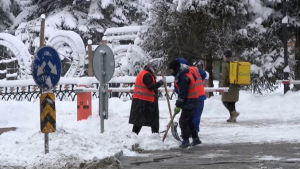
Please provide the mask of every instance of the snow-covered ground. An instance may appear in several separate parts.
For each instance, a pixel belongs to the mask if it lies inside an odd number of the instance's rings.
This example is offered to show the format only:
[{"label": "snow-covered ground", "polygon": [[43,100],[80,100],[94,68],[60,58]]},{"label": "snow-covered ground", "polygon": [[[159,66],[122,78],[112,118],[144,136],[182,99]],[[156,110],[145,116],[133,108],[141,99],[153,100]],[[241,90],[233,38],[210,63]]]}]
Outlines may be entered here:
[{"label": "snow-covered ground", "polygon": [[[57,101],[56,106],[57,132],[49,134],[50,140],[50,154],[44,155],[44,136],[40,131],[39,101],[33,102],[0,101],[1,112],[0,113],[0,127],[17,127],[16,131],[4,133],[0,137],[0,165],[14,165],[29,166],[42,164],[54,164],[59,166],[63,165],[68,161],[80,161],[86,159],[92,159],[93,157],[102,158],[112,155],[123,149],[125,155],[133,156],[140,154],[130,151],[132,144],[139,143],[141,148],[149,150],[177,148],[179,144],[169,133],[164,143],[162,141],[162,135],[152,134],[150,128],[146,127],[142,128],[141,133],[136,138],[131,136],[132,125],[128,124],[131,101],[122,99],[112,98],[109,104],[109,119],[105,121],[105,131],[102,135],[100,132],[100,120],[98,114],[98,101],[93,99],[93,115],[88,120],[80,121],[76,121],[77,117],[77,102],[65,101]],[[204,144],[225,144],[244,143],[251,142],[255,143],[272,142],[300,142],[299,130],[300,126],[299,122],[300,116],[299,112],[300,106],[299,102],[300,98],[300,92],[290,92],[283,96],[282,88],[275,93],[260,95],[254,95],[248,92],[240,91],[240,100],[237,104],[237,109],[241,114],[238,119],[238,123],[233,124],[229,124],[225,122],[229,114],[222,104],[220,95],[215,96],[205,101],[205,108],[202,116],[200,137]],[[162,99],[159,103],[160,113],[160,131],[164,130],[170,119],[166,100]],[[175,98],[171,102],[172,109],[174,108]],[[175,118],[177,122],[179,116]]]}]

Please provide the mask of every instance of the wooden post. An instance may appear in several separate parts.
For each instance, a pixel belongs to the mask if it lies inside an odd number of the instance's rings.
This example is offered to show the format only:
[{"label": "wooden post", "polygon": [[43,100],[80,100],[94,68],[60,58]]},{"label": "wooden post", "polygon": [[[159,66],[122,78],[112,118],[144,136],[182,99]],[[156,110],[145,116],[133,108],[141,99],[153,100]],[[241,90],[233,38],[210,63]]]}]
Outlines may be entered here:
[{"label": "wooden post", "polygon": [[88,58],[89,62],[88,67],[88,76],[91,77],[93,76],[92,60],[93,53],[92,48],[92,41],[90,40],[88,40]]},{"label": "wooden post", "polygon": [[107,40],[102,40],[102,44],[107,45]]},{"label": "wooden post", "polygon": [[44,41],[45,37],[44,39],[45,31],[45,16],[43,13],[41,16],[42,21],[41,19],[40,37],[40,49],[43,45],[44,47]]}]

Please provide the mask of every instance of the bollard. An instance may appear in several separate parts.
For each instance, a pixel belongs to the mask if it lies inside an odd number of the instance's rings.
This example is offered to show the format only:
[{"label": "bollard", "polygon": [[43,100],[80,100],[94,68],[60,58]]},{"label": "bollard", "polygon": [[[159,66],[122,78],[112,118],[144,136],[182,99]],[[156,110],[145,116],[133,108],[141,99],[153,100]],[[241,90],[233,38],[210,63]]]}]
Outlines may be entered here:
[{"label": "bollard", "polygon": [[[83,93],[78,93],[77,96],[77,121],[83,120],[87,119],[91,114],[92,116],[92,99],[91,101],[92,96],[91,92],[87,92]],[[77,85],[77,87],[82,87],[86,88],[88,86],[84,85]]]}]

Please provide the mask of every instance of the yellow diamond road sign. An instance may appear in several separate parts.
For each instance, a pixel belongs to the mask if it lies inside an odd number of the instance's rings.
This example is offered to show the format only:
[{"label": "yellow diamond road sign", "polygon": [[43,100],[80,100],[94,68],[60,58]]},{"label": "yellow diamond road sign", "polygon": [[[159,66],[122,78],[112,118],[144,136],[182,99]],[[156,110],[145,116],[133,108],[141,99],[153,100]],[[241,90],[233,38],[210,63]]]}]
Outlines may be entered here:
[{"label": "yellow diamond road sign", "polygon": [[41,132],[44,133],[50,133],[55,132],[56,128],[56,122],[55,103],[55,95],[52,93],[44,93],[46,94],[42,94],[40,98],[40,122]]}]

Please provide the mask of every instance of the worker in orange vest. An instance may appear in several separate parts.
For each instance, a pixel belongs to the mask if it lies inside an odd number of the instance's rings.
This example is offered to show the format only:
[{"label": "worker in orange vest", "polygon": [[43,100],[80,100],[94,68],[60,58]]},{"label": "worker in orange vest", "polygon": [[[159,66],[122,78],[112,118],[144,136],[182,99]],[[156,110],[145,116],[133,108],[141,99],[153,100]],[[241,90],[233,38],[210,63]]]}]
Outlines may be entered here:
[{"label": "worker in orange vest", "polygon": [[[198,107],[198,94],[196,82],[197,77],[193,75],[190,71],[188,66],[180,63],[178,60],[173,60],[168,64],[168,68],[171,74],[175,77],[175,81],[174,84],[178,89],[178,98],[176,101],[176,107],[173,111],[177,114],[182,110],[181,117],[180,115],[179,123],[181,130],[181,135],[183,140],[180,146],[182,148],[186,148],[190,146],[195,146],[202,143],[201,142],[199,138],[197,131],[196,131],[193,123],[193,119],[194,109]],[[191,135],[193,140],[190,144],[189,138],[190,134]]]},{"label": "worker in orange vest", "polygon": [[158,66],[159,66],[157,62],[151,62],[145,65],[143,70],[139,73],[136,79],[131,108],[129,120],[129,124],[133,124],[132,132],[138,135],[142,127],[143,126],[147,126],[151,127],[153,133],[159,133],[159,119],[158,96],[158,88],[163,85],[166,81],[165,77],[156,83],[156,75],[158,71]]},{"label": "worker in orange vest", "polygon": [[[204,88],[203,81],[207,76],[206,72],[203,70],[194,66],[189,66],[188,62],[183,58],[178,58],[177,60],[182,64],[188,65],[190,70],[197,78],[196,82],[198,90],[198,107],[194,110],[193,123],[197,132],[200,132],[200,122],[202,114],[204,107],[204,100],[206,100],[206,96]],[[178,90],[175,86],[175,92],[178,93]]]}]

